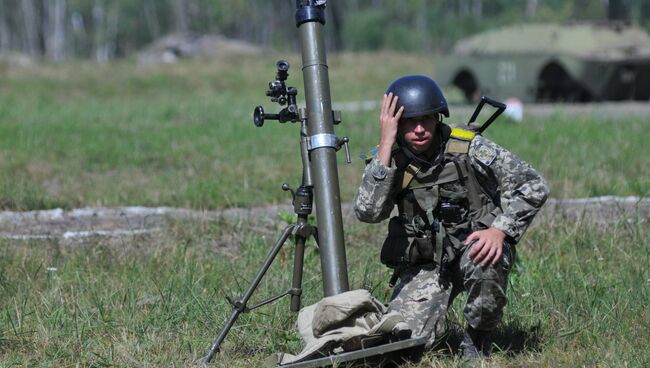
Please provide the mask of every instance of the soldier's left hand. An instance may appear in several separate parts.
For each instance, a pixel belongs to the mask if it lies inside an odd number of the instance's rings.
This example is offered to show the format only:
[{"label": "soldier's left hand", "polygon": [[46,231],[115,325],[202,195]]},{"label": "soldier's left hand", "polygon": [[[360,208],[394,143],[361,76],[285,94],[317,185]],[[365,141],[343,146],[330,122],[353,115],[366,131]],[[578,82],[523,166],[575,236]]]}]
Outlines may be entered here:
[{"label": "soldier's left hand", "polygon": [[500,230],[493,227],[491,227],[485,230],[476,231],[469,235],[465,241],[465,245],[468,246],[473,243],[472,248],[467,256],[475,263],[480,263],[481,267],[485,266],[490,263],[494,265],[500,260],[503,252],[503,245],[505,238],[505,233]]}]

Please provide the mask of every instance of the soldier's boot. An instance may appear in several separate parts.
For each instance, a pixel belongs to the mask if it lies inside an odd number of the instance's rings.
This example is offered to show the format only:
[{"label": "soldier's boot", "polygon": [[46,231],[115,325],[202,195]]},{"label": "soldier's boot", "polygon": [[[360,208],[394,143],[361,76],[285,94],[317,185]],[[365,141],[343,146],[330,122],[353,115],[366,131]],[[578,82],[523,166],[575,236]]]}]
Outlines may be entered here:
[{"label": "soldier's boot", "polygon": [[463,340],[460,345],[462,355],[464,359],[477,359],[490,356],[492,348],[491,337],[491,331],[481,331],[468,326],[465,331]]},{"label": "soldier's boot", "polygon": [[391,332],[399,340],[410,338],[412,334],[412,330],[406,322],[398,322],[393,328]]}]

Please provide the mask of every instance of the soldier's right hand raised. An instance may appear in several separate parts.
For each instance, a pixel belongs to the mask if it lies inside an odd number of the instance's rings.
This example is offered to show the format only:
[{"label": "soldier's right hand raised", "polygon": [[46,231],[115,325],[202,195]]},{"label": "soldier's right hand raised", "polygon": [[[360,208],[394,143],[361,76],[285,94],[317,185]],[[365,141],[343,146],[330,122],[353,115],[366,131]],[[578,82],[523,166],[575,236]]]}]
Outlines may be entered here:
[{"label": "soldier's right hand raised", "polygon": [[404,109],[403,105],[395,112],[397,104],[398,96],[394,96],[391,92],[388,95],[384,94],[380,110],[380,126],[381,136],[377,155],[380,161],[386,166],[390,166],[392,148],[396,141],[398,130],[398,124]]}]

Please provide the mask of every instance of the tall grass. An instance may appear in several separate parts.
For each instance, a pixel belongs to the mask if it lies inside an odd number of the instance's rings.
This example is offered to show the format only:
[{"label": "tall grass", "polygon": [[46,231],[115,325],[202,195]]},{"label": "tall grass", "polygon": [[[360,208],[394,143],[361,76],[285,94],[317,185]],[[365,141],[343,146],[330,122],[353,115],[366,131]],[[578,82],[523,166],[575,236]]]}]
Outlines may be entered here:
[{"label": "tall grass", "polygon": [[[282,225],[263,226],[245,221],[197,224],[179,223],[159,238],[133,238],[118,246],[99,241],[82,247],[48,244],[3,242],[0,246],[0,366],[185,366],[203,354],[231,311],[222,295],[237,296],[249,283]],[[648,224],[625,224],[605,228],[576,224],[550,225],[533,228],[519,247],[519,258],[510,280],[509,303],[496,339],[497,349],[491,364],[499,366],[647,366],[650,362],[647,335],[650,322],[647,306],[650,299],[650,257]],[[265,358],[276,351],[300,351],[301,345],[293,325],[295,317],[288,309],[287,299],[242,316],[225,341],[218,365],[240,367],[261,366]],[[376,226],[354,223],[346,227],[351,288],[368,288],[382,300],[387,301],[391,290],[384,287],[391,273],[378,263],[378,247],[383,234]],[[284,291],[291,284],[292,246],[286,246],[254,296],[255,300]],[[309,246],[306,256],[303,302],[310,305],[322,296],[318,250]],[[427,355],[418,366],[456,366],[462,363],[447,348]],[[460,295],[451,314],[451,335],[447,343],[453,347],[458,342],[462,323],[462,299]]]}]

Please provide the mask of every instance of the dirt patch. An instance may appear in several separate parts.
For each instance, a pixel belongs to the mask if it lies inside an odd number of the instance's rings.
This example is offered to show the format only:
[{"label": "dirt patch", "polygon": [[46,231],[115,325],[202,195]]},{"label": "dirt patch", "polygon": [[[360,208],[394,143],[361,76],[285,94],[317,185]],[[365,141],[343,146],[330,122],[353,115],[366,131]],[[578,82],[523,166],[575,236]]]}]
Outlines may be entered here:
[{"label": "dirt patch", "polygon": [[[249,208],[236,208],[217,211],[204,211],[165,207],[150,208],[145,207],[97,208],[84,208],[67,211],[60,209],[23,212],[0,211],[0,238],[15,240],[44,240],[57,239],[65,243],[78,243],[91,238],[115,238],[153,236],[181,222],[200,223],[213,223],[221,221],[255,223],[257,228],[269,229],[280,223],[279,213],[294,213],[290,205]],[[650,217],[650,199],[633,197],[608,197],[556,200],[551,198],[535,220],[535,224],[548,223],[580,222],[604,225],[625,222],[647,222]],[[342,204],[344,222],[355,221],[351,204]]]},{"label": "dirt patch", "polygon": [[572,222],[579,222],[604,226],[623,222],[628,223],[634,223],[638,222],[647,223],[650,218],[650,198],[628,197],[605,196],[601,197],[574,199],[550,199],[545,205],[540,213],[535,220],[534,224]]}]

